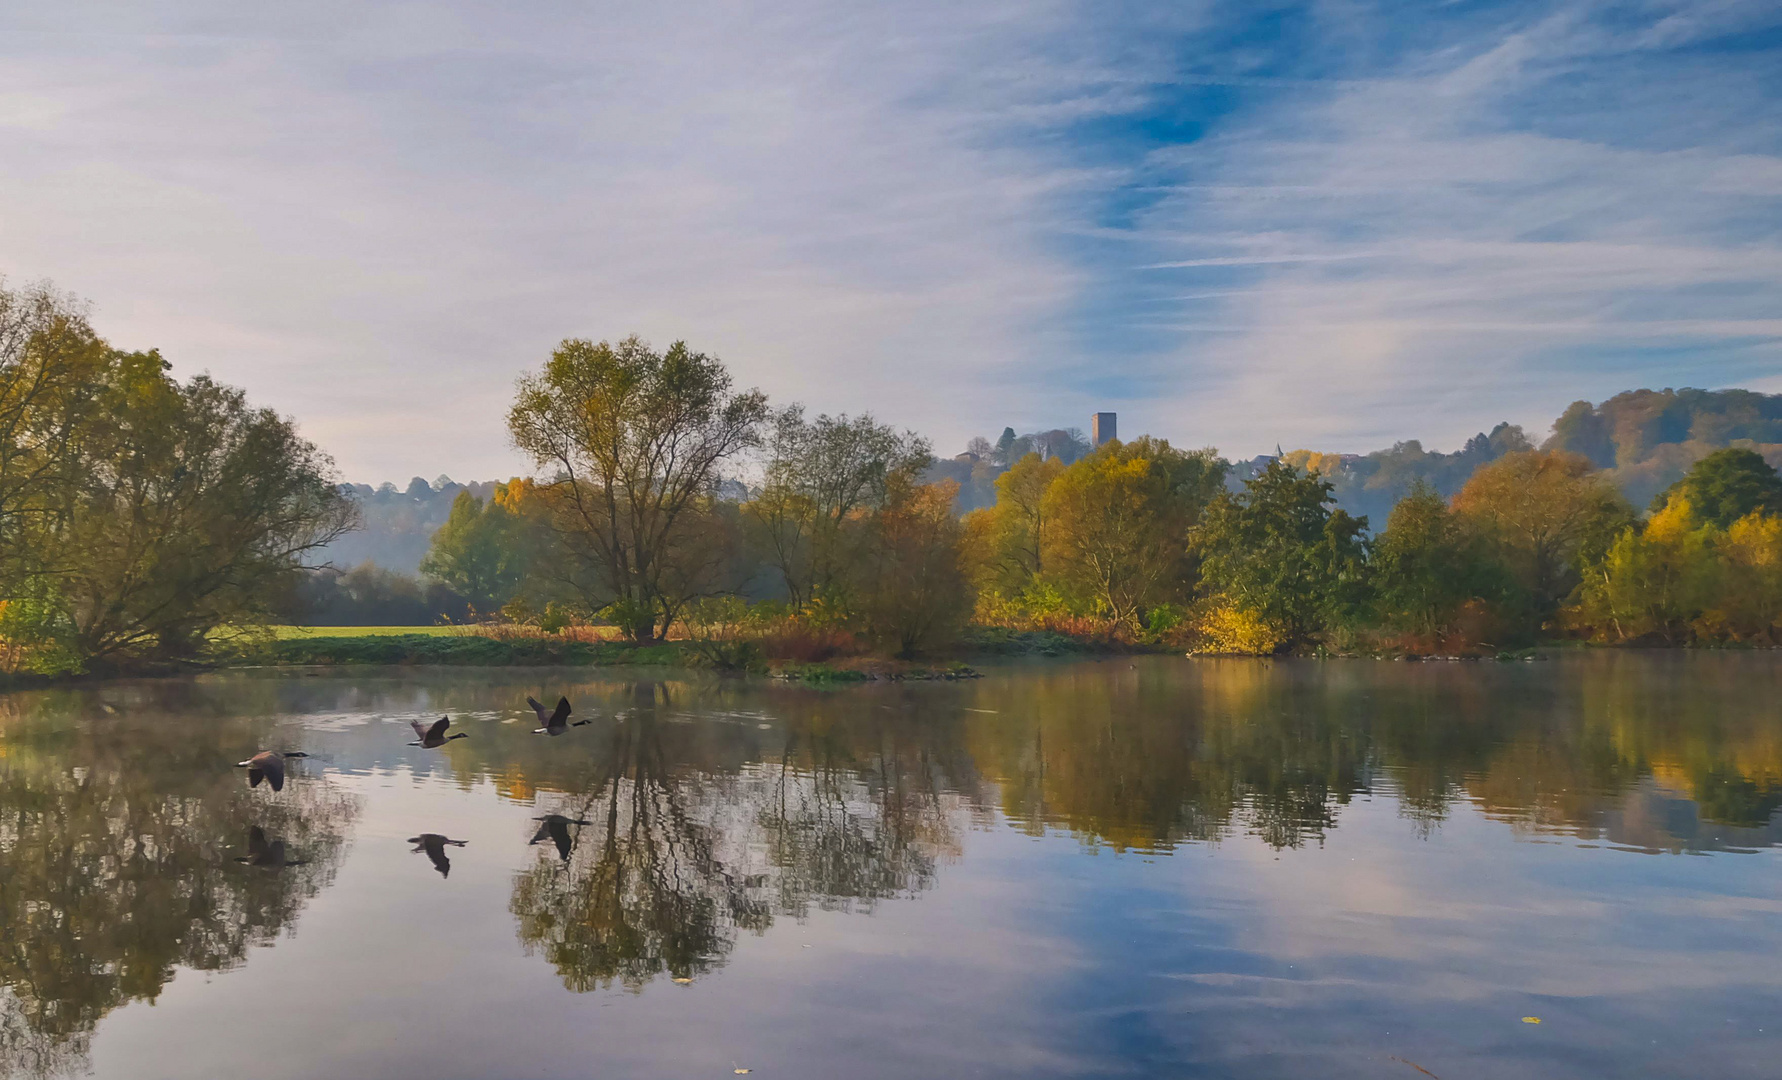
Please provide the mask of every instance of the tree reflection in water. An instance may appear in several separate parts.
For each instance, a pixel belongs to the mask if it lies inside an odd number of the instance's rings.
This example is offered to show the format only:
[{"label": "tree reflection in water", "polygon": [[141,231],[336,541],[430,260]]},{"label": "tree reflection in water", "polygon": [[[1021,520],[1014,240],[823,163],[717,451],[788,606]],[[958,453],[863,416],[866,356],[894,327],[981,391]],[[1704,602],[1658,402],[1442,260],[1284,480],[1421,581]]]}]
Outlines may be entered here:
[{"label": "tree reflection in water", "polygon": [[1596,656],[1561,667],[1248,661],[1054,666],[958,686],[817,693],[787,689],[672,690],[694,701],[677,714],[669,685],[641,684],[620,719],[597,726],[596,766],[576,780],[569,755],[502,763],[504,783],[544,813],[538,862],[518,878],[511,902],[523,943],[547,957],[576,991],[617,983],[635,989],[662,972],[688,979],[722,964],[739,933],[815,909],[848,909],[926,890],[970,820],[991,820],[989,808],[1034,835],[1063,829],[1090,846],[1164,853],[1181,844],[1251,836],[1278,850],[1322,843],[1354,797],[1393,798],[1415,836],[1430,837],[1461,804],[1524,833],[1560,833],[1658,852],[1750,847],[1782,841],[1782,732],[1761,703],[1782,696],[1782,667],[1754,665],[1747,680],[1665,666],[1643,657]]},{"label": "tree reflection in water", "polygon": [[813,906],[824,909],[866,906],[886,897],[915,894],[933,885],[937,860],[958,850],[958,799],[945,796],[947,783],[933,756],[934,730],[924,739],[888,724],[828,723],[821,709],[792,710],[777,758],[722,765],[700,757],[709,750],[675,714],[670,686],[645,682],[636,686],[631,709],[609,725],[582,795],[564,798],[561,818],[575,839],[562,860],[544,856],[516,878],[511,904],[525,948],[542,953],[557,969],[567,987],[578,992],[614,984],[637,990],[661,973],[686,981],[723,964],[740,932],[764,932],[777,917],[801,917]]},{"label": "tree reflection in water", "polygon": [[1765,845],[1782,841],[1782,731],[1768,705],[1782,696],[1782,667],[1759,657],[1688,658],[1599,653],[1552,665],[1206,661],[1117,670],[1096,666],[1062,667],[970,689],[969,742],[981,770],[999,780],[1002,812],[1032,833],[1064,827],[1089,844],[1157,851],[1246,832],[1279,849],[1321,842],[1345,804],[1358,795],[1392,797],[1417,834],[1429,837],[1460,803],[1523,832],[1557,832],[1650,850],[1682,851]]},{"label": "tree reflection in water", "polygon": [[158,722],[68,717],[80,698],[36,698],[25,713],[16,694],[0,704],[0,971],[0,1075],[50,1075],[82,1071],[91,1035],[102,1016],[128,1001],[155,999],[178,967],[217,972],[239,965],[254,945],[267,944],[292,927],[301,907],[332,880],[356,806],[350,799],[315,778],[299,778],[278,795],[248,789],[233,766],[241,747],[254,745],[260,724],[196,717],[157,717]]}]

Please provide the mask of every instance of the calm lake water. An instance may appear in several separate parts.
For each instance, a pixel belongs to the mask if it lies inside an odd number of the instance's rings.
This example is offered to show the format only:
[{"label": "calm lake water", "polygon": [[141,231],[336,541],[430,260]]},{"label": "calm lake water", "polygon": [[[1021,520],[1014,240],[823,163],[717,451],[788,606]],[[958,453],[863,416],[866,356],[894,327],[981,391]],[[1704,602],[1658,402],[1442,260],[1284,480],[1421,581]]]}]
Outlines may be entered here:
[{"label": "calm lake water", "polygon": [[[250,673],[0,696],[0,1075],[556,1078],[565,1077],[1207,1077],[1383,1078],[1778,1077],[1782,1067],[1782,661],[1773,656],[1603,653],[1521,664],[1143,660],[1000,668],[976,681],[818,689],[755,682],[536,671],[422,671],[340,677]],[[534,735],[525,695],[568,695],[589,724],[555,738]],[[304,751],[281,791],[253,787],[234,763],[265,747]],[[446,714],[471,736],[440,749],[413,748],[408,720]]]}]

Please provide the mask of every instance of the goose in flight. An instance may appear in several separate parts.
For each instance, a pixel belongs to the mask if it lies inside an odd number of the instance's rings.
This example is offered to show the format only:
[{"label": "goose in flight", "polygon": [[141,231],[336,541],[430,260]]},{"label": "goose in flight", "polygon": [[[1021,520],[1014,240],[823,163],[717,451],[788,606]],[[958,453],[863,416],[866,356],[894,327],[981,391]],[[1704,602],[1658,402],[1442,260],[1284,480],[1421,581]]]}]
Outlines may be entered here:
[{"label": "goose in flight", "polygon": [[449,876],[451,864],[445,850],[446,846],[466,847],[467,841],[450,839],[440,834],[425,833],[406,841],[416,845],[411,851],[418,852],[425,851],[433,865],[443,877]]},{"label": "goose in flight", "polygon": [[572,819],[560,814],[551,814],[533,819],[542,823],[528,845],[534,845],[549,838],[553,842],[561,859],[567,863],[574,845],[574,841],[569,830],[570,825],[581,826],[592,824],[586,820]]},{"label": "goose in flight", "polygon": [[469,738],[465,732],[454,733],[448,737],[445,733],[450,725],[449,717],[443,716],[430,727],[424,727],[419,721],[411,720],[411,724],[420,741],[408,744],[425,748],[438,748],[453,739]]},{"label": "goose in flight", "polygon": [[257,787],[263,779],[267,781],[274,792],[281,791],[284,784],[285,774],[285,758],[305,758],[307,754],[300,752],[281,752],[268,750],[259,752],[249,759],[237,763],[236,767],[247,767],[250,787]]},{"label": "goose in flight", "polygon": [[577,721],[571,724],[567,721],[572,709],[566,697],[561,697],[552,712],[547,715],[544,707],[536,698],[528,697],[526,702],[534,711],[543,727],[535,729],[534,733],[547,735],[555,737],[562,734],[571,726],[583,726],[591,722],[587,720]]},{"label": "goose in flight", "polygon": [[260,867],[279,869],[289,866],[306,864],[307,860],[287,858],[283,839],[269,842],[263,829],[256,825],[250,829],[247,856],[237,856],[234,861]]}]

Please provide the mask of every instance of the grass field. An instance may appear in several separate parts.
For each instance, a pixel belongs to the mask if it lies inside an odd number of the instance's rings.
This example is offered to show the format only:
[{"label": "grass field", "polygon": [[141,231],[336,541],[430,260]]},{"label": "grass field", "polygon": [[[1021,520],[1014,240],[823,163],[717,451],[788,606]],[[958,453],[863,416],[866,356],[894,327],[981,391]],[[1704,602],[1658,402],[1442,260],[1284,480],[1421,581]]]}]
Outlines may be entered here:
[{"label": "grass field", "polygon": [[464,635],[475,632],[472,628],[460,626],[435,625],[431,626],[348,626],[334,627],[278,626],[271,629],[278,640],[295,640],[313,638],[339,638],[401,636],[412,635],[439,636]]}]

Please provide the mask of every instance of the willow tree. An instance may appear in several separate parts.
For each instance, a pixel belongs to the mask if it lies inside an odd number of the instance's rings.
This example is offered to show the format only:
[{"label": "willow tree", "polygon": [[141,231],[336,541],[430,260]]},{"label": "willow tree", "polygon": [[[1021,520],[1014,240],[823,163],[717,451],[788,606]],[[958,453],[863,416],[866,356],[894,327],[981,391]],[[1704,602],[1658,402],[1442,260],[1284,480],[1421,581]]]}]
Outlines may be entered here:
[{"label": "willow tree", "polygon": [[250,407],[243,393],[201,376],[181,385],[158,353],[118,351],[92,332],[76,302],[44,285],[0,292],[0,668],[62,671],[156,654],[175,658],[199,651],[212,629],[267,622],[307,555],[352,524],[354,510],[332,481],[330,461],[274,411]]},{"label": "willow tree", "polygon": [[839,600],[853,569],[865,558],[874,538],[873,522],[897,492],[911,489],[932,460],[930,444],[912,432],[900,432],[865,413],[855,417],[821,415],[807,422],[801,406],[793,405],[775,415],[768,447],[765,482],[761,493],[747,505],[746,514],[758,544],[781,577],[791,604],[803,605],[819,599]]},{"label": "willow tree", "polygon": [[356,510],[331,480],[331,461],[273,410],[251,407],[243,391],[198,376],[183,384],[169,377],[167,362],[152,352],[113,354],[99,399],[103,420],[86,438],[79,479],[70,486],[71,511],[44,558],[74,621],[76,646],[85,661],[152,653],[166,658],[198,653],[212,630],[267,622],[307,556],[355,524]]},{"label": "willow tree", "polygon": [[559,344],[541,372],[521,378],[508,422],[514,444],[551,475],[539,488],[549,505],[552,527],[581,572],[575,577],[587,606],[603,608],[640,644],[658,640],[689,601],[719,588],[733,547],[735,529],[715,495],[724,462],[757,445],[769,409],[764,395],[755,390],[737,393],[722,362],[677,342],[660,354],[634,335],[615,344],[574,339]]}]

